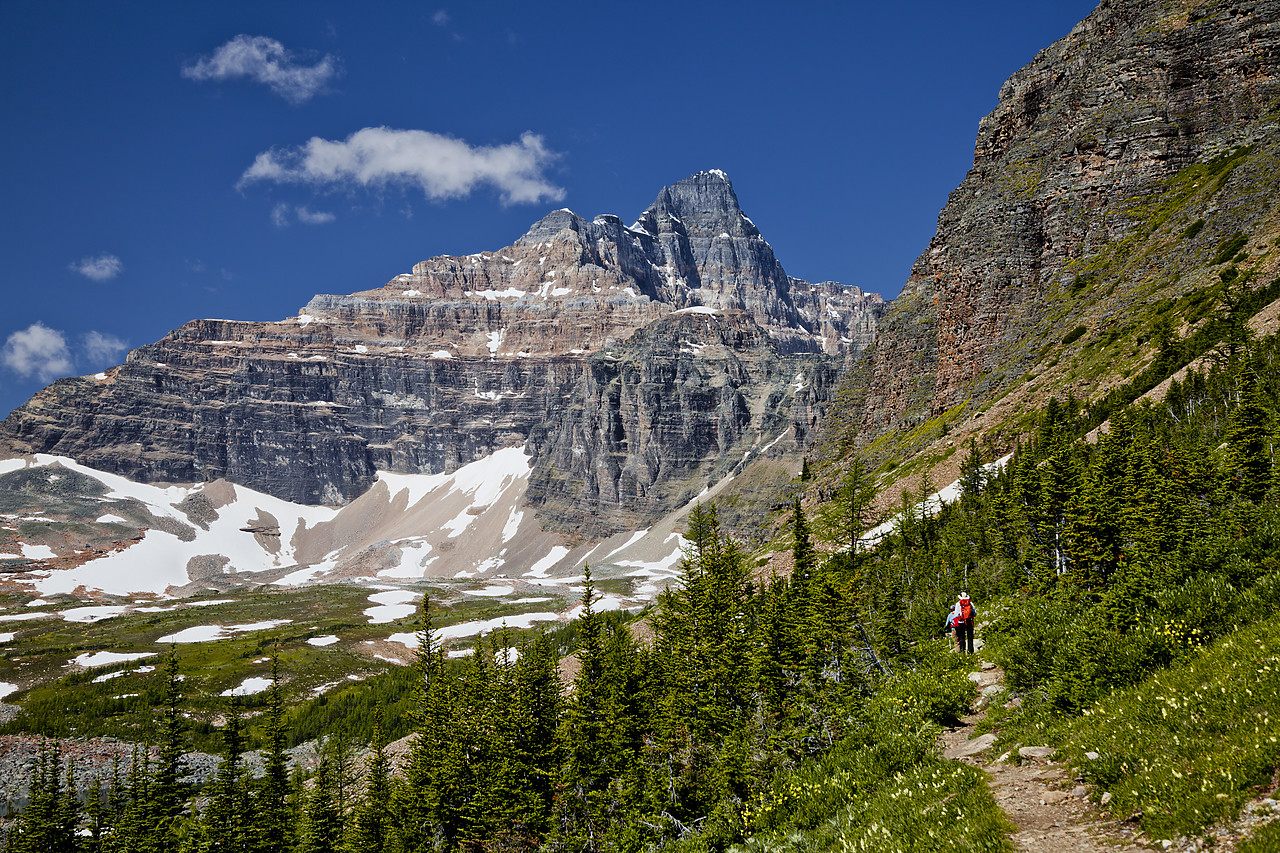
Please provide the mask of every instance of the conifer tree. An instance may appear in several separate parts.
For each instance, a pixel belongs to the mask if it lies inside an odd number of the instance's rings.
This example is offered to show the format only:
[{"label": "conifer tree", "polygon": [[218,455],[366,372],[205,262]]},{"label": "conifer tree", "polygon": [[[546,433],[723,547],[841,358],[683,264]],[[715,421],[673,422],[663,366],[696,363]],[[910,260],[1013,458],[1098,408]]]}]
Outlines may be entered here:
[{"label": "conifer tree", "polygon": [[350,849],[359,853],[384,853],[388,848],[390,837],[390,808],[391,800],[390,777],[390,762],[386,750],[386,740],[383,722],[383,711],[380,706],[376,711],[371,754],[366,765],[366,785],[364,794],[357,806],[352,824]]},{"label": "conifer tree", "polygon": [[73,787],[68,791],[62,772],[61,747],[54,741],[44,741],[37,756],[31,780],[28,806],[22,813],[8,845],[12,853],[73,853],[77,852],[76,833],[78,821],[78,803]]},{"label": "conifer tree", "polygon": [[272,682],[268,692],[267,729],[267,749],[265,759],[265,775],[257,787],[253,804],[254,849],[260,853],[288,853],[293,842],[293,821],[289,802],[290,786],[285,750],[287,739],[284,723],[284,704],[280,685],[278,646],[272,653]]},{"label": "conifer tree", "polygon": [[232,853],[249,849],[251,840],[249,828],[251,816],[242,758],[244,747],[241,716],[233,706],[229,711],[222,731],[224,754],[212,787],[212,796],[204,817],[206,843],[203,849],[208,853]]},{"label": "conifer tree", "polygon": [[332,768],[329,758],[325,755],[320,761],[312,790],[307,799],[306,826],[298,849],[300,853],[337,853],[341,845],[343,825],[337,806],[333,787]]},{"label": "conifer tree", "polygon": [[1251,367],[1239,372],[1239,401],[1230,414],[1226,435],[1228,447],[1228,461],[1234,473],[1234,481],[1241,496],[1255,504],[1259,503],[1270,488],[1272,477],[1272,436],[1269,424],[1270,414],[1261,401],[1256,373]]},{"label": "conifer tree", "polygon": [[875,498],[875,484],[861,457],[852,456],[830,500],[823,502],[818,509],[818,528],[824,541],[834,542],[840,547],[847,547],[851,553],[858,553],[860,538],[869,524],[869,510]]},{"label": "conifer tree", "polygon": [[181,761],[185,751],[184,736],[185,725],[180,710],[182,699],[181,683],[176,650],[171,649],[164,666],[165,688],[161,713],[162,739],[150,798],[153,810],[154,832],[154,848],[159,851],[177,851],[180,826],[185,808],[185,789],[181,782]]}]

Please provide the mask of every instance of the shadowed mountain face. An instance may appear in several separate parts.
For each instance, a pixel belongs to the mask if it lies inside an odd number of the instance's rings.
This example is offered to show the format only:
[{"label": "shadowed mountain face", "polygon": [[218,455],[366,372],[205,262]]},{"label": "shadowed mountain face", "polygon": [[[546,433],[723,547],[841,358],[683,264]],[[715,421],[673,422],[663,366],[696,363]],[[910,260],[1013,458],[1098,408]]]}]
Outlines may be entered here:
[{"label": "shadowed mountain face", "polygon": [[449,471],[508,446],[524,446],[532,455],[531,499],[555,528],[600,534],[656,517],[781,436],[772,453],[803,446],[844,362],[870,344],[884,302],[856,288],[790,279],[753,223],[743,214],[727,175],[710,170],[666,188],[630,229],[615,215],[586,220],[567,210],[551,212],[512,245],[495,252],[425,260],[383,286],[346,296],[318,295],[296,317],[277,322],[197,320],[130,354],[125,364],[97,375],[59,380],[9,415],[0,432],[12,451],[54,453],[144,482],[199,482],[225,478],[284,499],[305,503],[345,504],[370,488],[376,472],[433,473]]}]

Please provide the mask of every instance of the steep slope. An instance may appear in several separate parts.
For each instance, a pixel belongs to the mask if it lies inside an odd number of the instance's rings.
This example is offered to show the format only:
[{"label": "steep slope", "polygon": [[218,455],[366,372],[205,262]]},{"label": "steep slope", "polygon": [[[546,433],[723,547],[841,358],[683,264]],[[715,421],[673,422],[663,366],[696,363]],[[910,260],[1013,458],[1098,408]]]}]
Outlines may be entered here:
[{"label": "steep slope", "polygon": [[1095,398],[1150,363],[1160,345],[1190,336],[1208,314],[1225,309],[1232,288],[1258,288],[1280,272],[1274,240],[1280,233],[1277,108],[1280,103],[1280,4],[1269,2],[1110,0],[1003,84],[997,108],[980,122],[973,167],[940,214],[937,232],[880,327],[877,342],[845,383],[852,414],[831,424],[836,456],[860,447],[878,462],[918,457],[898,474],[944,464],[933,482],[947,482],[958,460],[953,451],[969,435],[987,438],[995,455],[1025,428],[1015,413],[1053,394]]},{"label": "steep slope", "polygon": [[[380,472],[435,474],[454,470],[507,447],[528,446],[541,483],[536,500],[549,508],[547,522],[564,531],[610,533],[660,516],[732,465],[767,431],[771,440],[795,420],[792,448],[805,442],[813,412],[840,362],[869,344],[884,301],[856,288],[791,280],[745,213],[726,174],[710,170],[668,186],[630,229],[608,214],[588,221],[565,209],[548,214],[512,245],[496,252],[426,260],[381,287],[346,296],[318,295],[295,318],[273,323],[199,319],[130,354],[124,365],[94,376],[60,380],[9,415],[0,432],[14,452],[56,454],[143,482],[205,482],[223,478],[301,504],[342,504],[366,492]],[[608,423],[608,434],[576,439],[586,422]],[[700,312],[695,336],[687,321],[662,319],[686,309]],[[641,363],[651,358],[682,365],[675,373]],[[682,405],[678,412],[665,406],[676,380]],[[606,370],[615,359],[638,370]]]}]

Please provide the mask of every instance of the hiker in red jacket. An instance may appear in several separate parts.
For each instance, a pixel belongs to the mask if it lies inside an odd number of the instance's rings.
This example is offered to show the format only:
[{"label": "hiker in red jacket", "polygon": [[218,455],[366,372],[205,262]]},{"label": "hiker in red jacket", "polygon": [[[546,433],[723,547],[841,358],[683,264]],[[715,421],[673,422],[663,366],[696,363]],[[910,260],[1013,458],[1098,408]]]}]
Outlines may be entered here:
[{"label": "hiker in red jacket", "polygon": [[958,651],[974,654],[974,626],[977,615],[977,611],[967,593],[962,591],[951,611],[949,619],[955,631]]}]

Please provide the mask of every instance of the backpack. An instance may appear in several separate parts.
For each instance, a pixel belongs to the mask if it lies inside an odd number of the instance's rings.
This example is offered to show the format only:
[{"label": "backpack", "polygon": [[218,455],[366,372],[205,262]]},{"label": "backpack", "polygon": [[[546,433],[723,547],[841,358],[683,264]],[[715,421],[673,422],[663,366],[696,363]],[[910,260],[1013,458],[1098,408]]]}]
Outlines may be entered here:
[{"label": "backpack", "polygon": [[973,608],[971,602],[965,601],[960,604],[959,612],[955,618],[954,624],[958,627],[966,627],[972,623],[973,617]]}]

